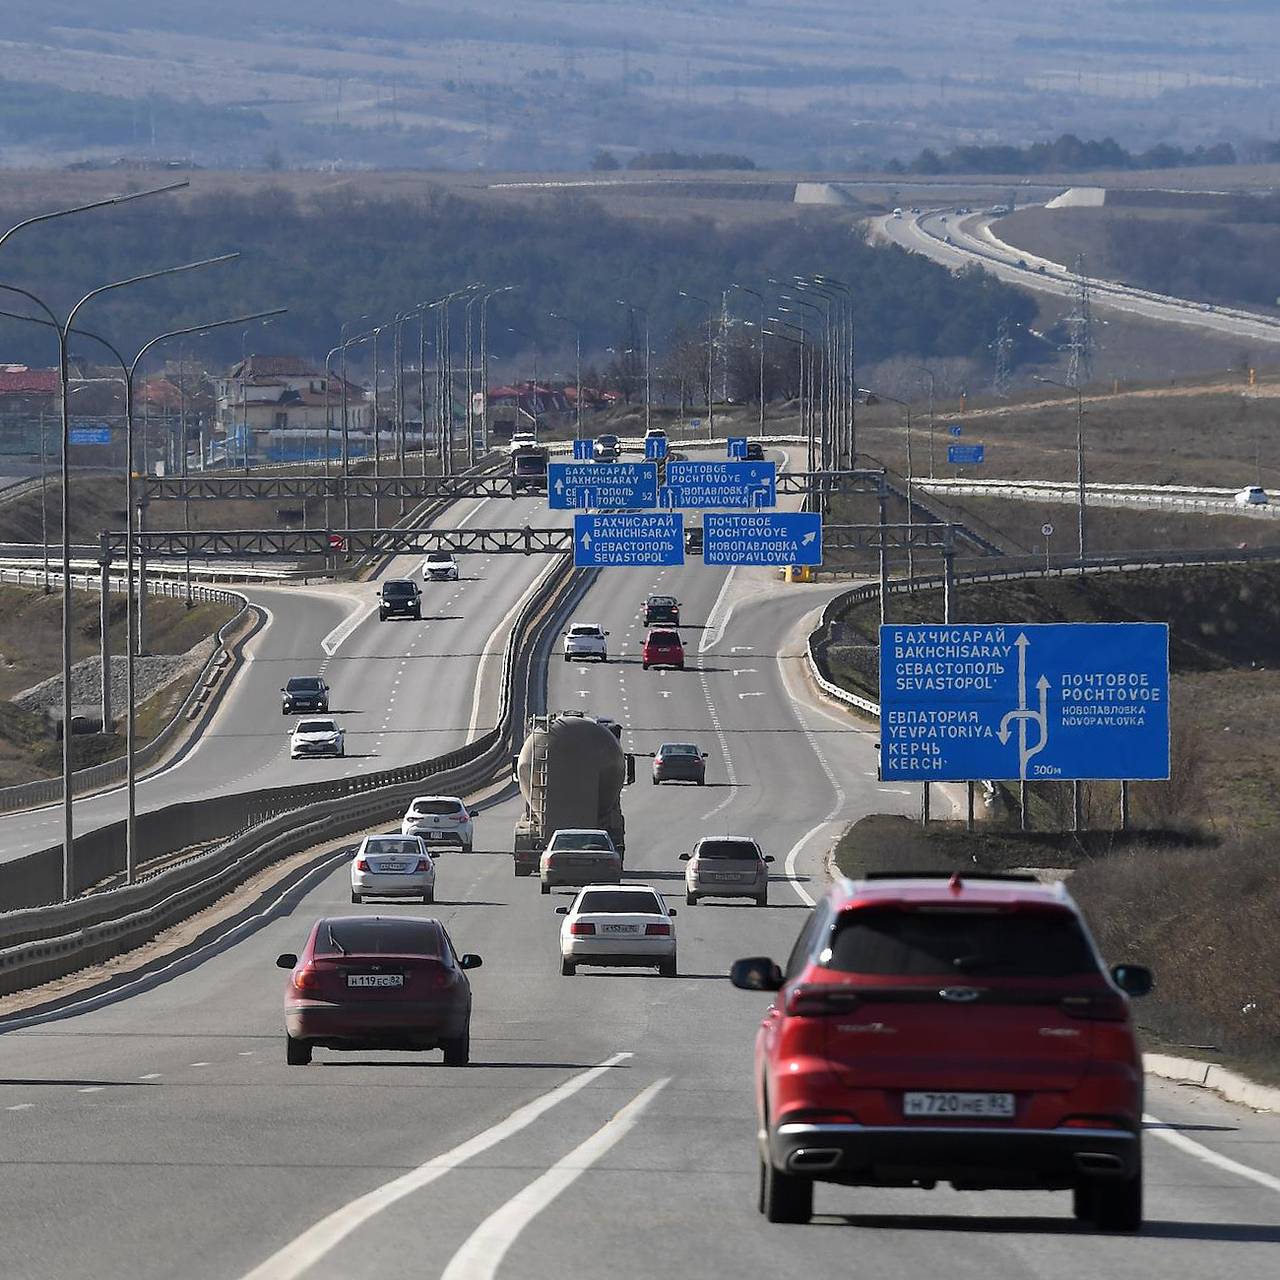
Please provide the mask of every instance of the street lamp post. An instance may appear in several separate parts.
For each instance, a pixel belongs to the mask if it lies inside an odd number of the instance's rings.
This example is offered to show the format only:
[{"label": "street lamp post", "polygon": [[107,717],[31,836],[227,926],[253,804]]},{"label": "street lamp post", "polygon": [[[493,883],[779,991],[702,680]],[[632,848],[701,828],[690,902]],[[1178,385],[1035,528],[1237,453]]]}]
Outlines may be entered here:
[{"label": "street lamp post", "polygon": [[482,441],[484,452],[488,452],[490,440],[489,431],[489,359],[488,336],[488,305],[491,299],[504,293],[513,291],[519,286],[508,284],[489,291],[484,294],[481,305],[480,328],[480,349],[481,391],[484,403],[482,415]]},{"label": "street lamp post", "polygon": [[707,307],[707,344],[708,348],[707,369],[707,405],[708,439],[714,438],[714,336],[713,332],[714,316],[714,308],[712,303],[706,299],[683,290],[678,290],[678,295]]},{"label": "street lamp post", "polygon": [[1077,402],[1076,430],[1077,478],[1077,518],[1078,526],[1079,572],[1082,577],[1085,572],[1085,562],[1087,551],[1086,526],[1086,477],[1083,432],[1083,389],[1042,376],[1035,376],[1035,381],[1058,387],[1074,394]]},{"label": "street lamp post", "polygon": [[929,434],[928,438],[929,478],[934,480],[935,472],[935,404],[936,378],[934,372],[925,365],[911,365],[910,369],[924,374],[929,380]]},{"label": "street lamp post", "polygon": [[806,436],[807,444],[806,463],[810,474],[816,470],[815,435],[811,393],[806,401],[807,331],[803,324],[797,324],[777,316],[768,316],[768,322],[777,326],[793,330],[801,335],[798,340],[781,333],[778,329],[764,330],[766,334],[793,342],[799,349],[799,397],[801,428]]},{"label": "street lamp post", "polygon": [[651,419],[651,354],[649,313],[647,309],[623,299],[616,299],[617,304],[626,307],[631,311],[638,311],[644,316],[645,362],[645,392],[644,419],[646,435],[650,429]]},{"label": "street lamp post", "polygon": [[855,350],[856,328],[853,309],[852,288],[850,284],[830,275],[815,273],[811,279],[823,287],[834,290],[842,296],[847,319],[845,339],[839,354],[839,363],[843,370],[843,379],[846,389],[845,402],[846,416],[842,424],[843,445],[837,449],[836,465],[839,469],[847,465],[850,469],[856,465],[856,437],[855,432],[856,402]]},{"label": "street lamp post", "polygon": [[[818,369],[821,375],[819,398],[821,421],[821,468],[826,469],[830,466],[832,405],[830,372],[831,368],[831,319],[829,306],[820,306],[816,303],[787,294],[781,294],[780,299],[813,312],[823,323],[824,345],[817,357]],[[782,306],[778,309],[785,314],[799,314],[793,308]]]},{"label": "street lamp post", "polygon": [[766,301],[762,293],[734,281],[729,288],[751,295],[756,299],[760,308],[759,331],[759,363],[758,410],[758,435],[763,436],[764,432],[765,404],[765,355],[764,328],[767,317]]},{"label": "street lamp post", "polygon": [[551,311],[547,315],[568,324],[574,329],[575,337],[575,401],[576,411],[575,434],[578,439],[582,439],[582,397],[581,374],[581,328],[576,322],[561,314]]},{"label": "street lamp post", "polygon": [[906,420],[906,451],[907,457],[906,480],[908,538],[907,546],[908,568],[908,591],[913,591],[914,571],[914,553],[913,540],[914,508],[913,489],[914,483],[912,437],[912,420],[910,403],[904,400],[885,393],[864,388],[857,388],[858,392],[865,395],[872,395],[899,405],[905,410]]}]

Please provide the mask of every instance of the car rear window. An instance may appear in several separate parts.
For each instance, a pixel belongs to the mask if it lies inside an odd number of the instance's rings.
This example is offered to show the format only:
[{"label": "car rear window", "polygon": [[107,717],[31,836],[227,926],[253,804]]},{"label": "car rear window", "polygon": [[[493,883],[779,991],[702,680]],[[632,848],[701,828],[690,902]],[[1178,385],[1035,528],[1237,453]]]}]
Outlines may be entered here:
[{"label": "car rear window", "polygon": [[690,744],[663,744],[660,749],[660,753],[665,757],[674,756],[700,756],[697,746]]},{"label": "car rear window", "polygon": [[445,953],[440,927],[434,921],[414,920],[372,919],[366,920],[344,919],[321,923],[317,931],[315,954],[326,956],[348,954],[363,955],[386,954],[417,955],[440,957]]},{"label": "car rear window", "polygon": [[584,893],[577,907],[577,913],[623,914],[628,913],[639,913],[662,914],[662,909],[657,896],[651,893],[607,891],[601,890]]},{"label": "car rear window", "polygon": [[437,815],[454,815],[460,813],[464,807],[460,801],[444,799],[435,800],[429,799],[425,800],[416,800],[412,806],[412,812],[420,816]]},{"label": "car rear window", "polygon": [[654,608],[673,607],[676,602],[674,597],[668,596],[650,596],[648,602],[649,607]]},{"label": "car rear window", "polygon": [[878,975],[942,977],[970,976],[1063,977],[1097,972],[1097,964],[1087,940],[1075,919],[1066,913],[944,910],[856,910],[838,918],[829,946],[820,959],[825,966],[842,972]]},{"label": "car rear window", "polygon": [[319,678],[291,678],[287,683],[287,690],[291,692],[316,692],[322,687]]},{"label": "car rear window", "polygon": [[750,841],[727,839],[710,839],[702,841],[698,846],[697,853],[700,858],[713,859],[743,859],[758,860],[760,853],[756,845]]},{"label": "car rear window", "polygon": [[552,850],[593,851],[611,851],[613,846],[608,836],[602,833],[589,833],[560,832],[554,835],[551,846]]},{"label": "car rear window", "polygon": [[391,837],[368,841],[365,846],[365,854],[369,856],[391,856],[416,857],[422,852],[417,839]]},{"label": "car rear window", "polygon": [[570,627],[570,634],[574,636],[585,636],[596,637],[601,634],[600,627],[592,625],[577,624]]},{"label": "car rear window", "polygon": [[326,720],[303,720],[297,724],[297,732],[305,733],[314,732],[332,732],[336,727],[333,721]]},{"label": "car rear window", "polygon": [[680,640],[677,633],[666,631],[655,631],[650,633],[649,637],[649,641],[654,644],[666,646],[680,645]]}]

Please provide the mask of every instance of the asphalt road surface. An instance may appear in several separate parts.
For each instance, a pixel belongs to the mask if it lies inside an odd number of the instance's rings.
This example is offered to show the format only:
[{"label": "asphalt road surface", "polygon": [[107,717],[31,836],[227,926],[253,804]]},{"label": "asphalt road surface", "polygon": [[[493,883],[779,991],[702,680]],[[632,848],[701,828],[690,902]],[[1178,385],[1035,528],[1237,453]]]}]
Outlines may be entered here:
[{"label": "asphalt road surface", "polygon": [[[695,563],[682,569],[603,572],[576,614],[610,628],[613,660],[600,666],[552,660],[550,702],[619,718],[630,750],[651,751],[666,737],[695,740],[710,754],[707,787],[650,785],[644,760],[627,795],[628,878],[653,884],[678,908],[679,978],[615,969],[559,975],[555,906],[570,894],[540,895],[537,880],[513,878],[510,852],[517,802],[504,796],[478,816],[475,853],[440,855],[436,906],[350,905],[345,856],[311,886],[265,912],[254,929],[88,1013],[71,1012],[0,1035],[0,1213],[6,1229],[2,1273],[13,1280],[338,1277],[559,1278],[571,1270],[620,1278],[880,1275],[1014,1278],[1272,1276],[1280,1240],[1280,1123],[1191,1091],[1153,1084],[1148,1107],[1162,1125],[1147,1136],[1148,1228],[1138,1237],[1112,1237],[1076,1226],[1067,1195],[818,1188],[813,1224],[770,1227],[757,1212],[750,1044],[768,998],[731,989],[725,971],[742,954],[786,955],[824,878],[821,854],[845,821],[869,811],[910,811],[916,791],[877,785],[871,734],[809,698],[797,676],[804,620],[834,588],[773,586],[762,571],[723,572]],[[308,1068],[285,1066],[276,953],[297,950],[316,915],[352,911],[438,914],[461,949],[478,952],[470,1068],[444,1069],[437,1054],[318,1052]],[[751,833],[777,859],[768,908],[712,901],[684,907],[680,854],[702,833]],[[640,669],[638,603],[649,590],[674,591],[684,603],[689,669],[666,673]],[[375,660],[334,687],[363,707]],[[454,730],[469,693],[447,709]]]}]

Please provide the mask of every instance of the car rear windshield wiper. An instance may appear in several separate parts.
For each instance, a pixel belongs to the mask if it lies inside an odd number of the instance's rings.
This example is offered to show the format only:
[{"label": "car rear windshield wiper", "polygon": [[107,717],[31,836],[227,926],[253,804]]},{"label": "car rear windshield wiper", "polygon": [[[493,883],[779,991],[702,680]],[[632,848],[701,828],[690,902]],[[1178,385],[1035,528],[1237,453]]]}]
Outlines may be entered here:
[{"label": "car rear windshield wiper", "polygon": [[337,950],[341,955],[345,955],[349,954],[348,948],[342,945],[334,935],[331,926],[328,929],[328,940],[331,946]]}]

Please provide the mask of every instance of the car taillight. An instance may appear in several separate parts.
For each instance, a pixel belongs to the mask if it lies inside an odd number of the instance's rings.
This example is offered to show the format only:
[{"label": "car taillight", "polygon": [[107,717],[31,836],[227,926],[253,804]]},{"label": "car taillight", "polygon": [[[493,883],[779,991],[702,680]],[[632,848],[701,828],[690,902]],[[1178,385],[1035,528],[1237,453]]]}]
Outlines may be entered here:
[{"label": "car taillight", "polygon": [[431,869],[431,860],[425,857],[418,860],[415,870],[418,872],[425,872]]},{"label": "car taillight", "polygon": [[778,1118],[778,1124],[857,1124],[856,1114],[848,1111],[808,1109],[783,1112]]},{"label": "car taillight", "polygon": [[354,865],[356,870],[361,871],[368,871],[368,862],[363,858],[357,858]]},{"label": "car taillight", "polygon": [[597,932],[594,923],[588,922],[576,921],[571,924],[570,929],[570,934],[578,936],[593,935]]},{"label": "car taillight", "polygon": [[826,1016],[848,1012],[857,1006],[859,998],[856,992],[845,988],[822,985],[802,985],[794,988],[787,994],[785,1004],[786,1013],[791,1016]]},{"label": "car taillight", "polygon": [[1064,1013],[1073,1018],[1102,1021],[1122,1022],[1127,1020],[1129,1012],[1127,1003],[1123,997],[1108,992],[1064,996],[1059,1003],[1060,1007]]},{"label": "car taillight", "polygon": [[646,925],[645,932],[646,936],[669,936],[671,932],[670,925],[665,923],[650,923]]},{"label": "car taillight", "polygon": [[464,823],[469,820],[469,816],[465,811],[461,813],[454,815],[453,821],[460,823]]},{"label": "car taillight", "polygon": [[1085,1115],[1069,1116],[1063,1120],[1060,1127],[1082,1129],[1127,1129],[1131,1126],[1113,1117]]},{"label": "car taillight", "polygon": [[320,981],[318,973],[313,965],[306,965],[300,969],[296,970],[292,979],[293,986],[299,991],[314,991],[319,989]]}]

